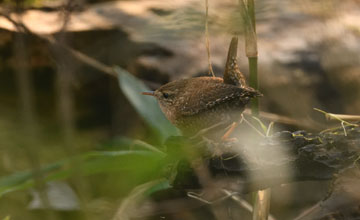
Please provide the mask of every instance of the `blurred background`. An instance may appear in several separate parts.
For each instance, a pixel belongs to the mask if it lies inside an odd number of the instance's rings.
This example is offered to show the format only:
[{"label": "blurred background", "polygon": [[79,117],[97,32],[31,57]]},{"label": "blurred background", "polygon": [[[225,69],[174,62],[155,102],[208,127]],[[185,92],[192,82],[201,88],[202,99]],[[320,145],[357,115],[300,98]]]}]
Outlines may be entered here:
[{"label": "blurred background", "polygon": [[[162,142],[153,136],[152,131],[120,89],[117,76],[110,68],[118,65],[153,89],[172,80],[209,74],[205,38],[205,0],[141,0],[123,1],[101,0],[3,0],[0,4],[0,172],[2,177],[18,174],[11,181],[21,181],[21,171],[38,170],[47,165],[95,150],[127,149],[133,145],[132,140],[143,140],[155,145]],[[257,31],[259,55],[259,86],[264,96],[261,100],[261,110],[288,119],[286,124],[279,125],[278,129],[320,131],[330,124],[324,124],[323,115],[312,109],[316,107],[327,112],[356,115],[360,113],[360,2],[356,0],[256,0]],[[126,169],[114,172],[89,175],[73,174],[64,180],[37,184],[43,190],[31,189],[17,191],[16,187],[2,189],[3,194],[0,198],[0,219],[59,219],[111,219],[123,200],[134,187],[150,179],[148,171],[141,166],[142,160],[134,160],[115,166],[131,166],[141,172],[133,172]],[[243,74],[248,75],[248,66],[245,54],[242,25],[236,0],[209,1],[209,32],[211,59],[216,75],[221,76],[224,70],[228,46],[233,33],[239,34],[239,64]],[[274,189],[272,212],[279,219],[291,219],[326,195],[328,182],[306,182]],[[41,192],[48,191],[55,193],[57,202],[49,208],[40,202]],[[294,196],[285,200],[276,195],[277,190],[281,193],[290,189]],[[0,179],[0,189],[6,185],[6,179]],[[199,217],[181,219],[208,219]],[[15,192],[5,194],[6,190]]]}]

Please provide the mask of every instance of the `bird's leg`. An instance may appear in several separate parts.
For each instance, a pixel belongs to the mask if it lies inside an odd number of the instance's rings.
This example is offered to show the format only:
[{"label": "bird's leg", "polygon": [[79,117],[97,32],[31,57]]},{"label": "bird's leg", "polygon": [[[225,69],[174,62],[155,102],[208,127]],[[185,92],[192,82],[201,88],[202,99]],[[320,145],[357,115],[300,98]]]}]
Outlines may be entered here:
[{"label": "bird's leg", "polygon": [[233,122],[230,126],[228,130],[226,132],[222,137],[221,140],[225,142],[230,142],[237,141],[237,139],[235,138],[229,138],[229,137],[231,134],[235,129],[238,125],[240,123],[236,122]]}]

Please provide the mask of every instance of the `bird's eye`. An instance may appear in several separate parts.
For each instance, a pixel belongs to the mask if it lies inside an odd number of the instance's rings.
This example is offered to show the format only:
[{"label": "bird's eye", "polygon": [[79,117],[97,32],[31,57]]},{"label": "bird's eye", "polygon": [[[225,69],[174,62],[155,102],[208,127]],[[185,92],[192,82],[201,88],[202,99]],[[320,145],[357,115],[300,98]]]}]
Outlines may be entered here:
[{"label": "bird's eye", "polygon": [[169,94],[167,93],[163,93],[163,97],[166,98],[170,97],[169,96]]}]

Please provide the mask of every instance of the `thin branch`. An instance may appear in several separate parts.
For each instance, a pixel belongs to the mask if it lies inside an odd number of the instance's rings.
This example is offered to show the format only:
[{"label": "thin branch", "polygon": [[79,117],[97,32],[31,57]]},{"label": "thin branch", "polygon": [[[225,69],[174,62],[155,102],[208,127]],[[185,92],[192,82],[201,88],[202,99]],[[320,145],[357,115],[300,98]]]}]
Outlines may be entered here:
[{"label": "thin branch", "polygon": [[41,35],[33,33],[27,26],[21,23],[20,23],[11,17],[11,15],[3,11],[0,11],[0,16],[2,16],[5,18],[14,25],[14,26],[22,29],[24,33],[34,36],[43,40],[52,45],[54,45],[58,46],[62,48],[67,52],[69,53],[69,55],[86,64],[104,73],[114,77],[117,77],[117,75],[113,68],[102,63],[93,58],[92,58],[85,54],[79,51],[73,49],[65,45],[60,44],[52,35]]},{"label": "thin branch", "polygon": [[[23,138],[19,140],[19,145],[23,146],[23,149],[29,161],[31,168],[33,171],[34,186],[39,193],[40,200],[46,208],[50,208],[50,204],[44,179],[46,179],[40,170],[41,165],[37,151],[32,148],[39,145],[38,130],[38,120],[37,120],[34,102],[34,89],[31,80],[31,73],[29,70],[29,58],[27,55],[26,39],[24,35],[27,31],[21,20],[21,15],[17,13],[17,22],[5,13],[0,12],[0,15],[2,15],[12,23],[18,31],[19,34],[15,34],[15,40],[14,49],[15,59],[17,63],[14,67],[18,85],[19,97],[21,106],[22,122],[20,131]],[[56,219],[54,212],[49,209],[46,212],[48,219]],[[16,4],[17,11],[21,10],[21,5]]]},{"label": "thin branch", "polygon": [[262,137],[264,137],[266,136],[253,125],[247,120],[245,118],[242,114],[241,117],[242,115],[242,120],[240,121],[243,121],[248,125]]},{"label": "thin branch", "polygon": [[215,77],[215,75],[213,71],[211,60],[210,45],[209,37],[208,24],[208,0],[205,0],[206,13],[205,22],[205,31],[206,45],[208,60],[209,75],[213,75],[211,76]]},{"label": "thin branch", "polygon": [[271,192],[271,188],[267,188],[267,189],[257,191],[256,194],[253,211],[253,219],[256,220],[267,220],[269,215],[270,205]]},{"label": "thin branch", "polygon": [[351,115],[339,114],[329,113],[323,110],[316,108],[312,108],[316,111],[320,112],[324,114],[326,119],[329,120],[337,120],[347,125],[350,125],[357,126],[356,124],[350,123],[344,120],[353,120],[355,121],[360,120],[360,115]]},{"label": "thin branch", "polygon": [[[289,117],[273,113],[261,111],[259,113],[260,118],[261,118],[278,123],[283,124],[285,124],[295,126],[299,128],[305,128],[313,130],[313,129],[318,128],[320,129],[319,125],[314,123],[314,122],[309,120],[305,121],[304,120],[300,121]],[[249,109],[247,109],[242,113],[246,115],[251,115],[251,113]]]},{"label": "thin branch", "polygon": [[82,62],[94,68],[111,76],[116,77],[117,77],[117,75],[113,68],[104,64],[93,58],[92,58],[85,54],[79,51],[73,49],[67,46],[63,45],[59,45],[59,43],[53,36],[49,36],[35,35],[44,40],[45,40],[51,44],[56,45],[61,47],[69,53],[69,54],[77,59]]},{"label": "thin branch", "polygon": [[188,192],[187,195],[189,197],[200,201],[206,204],[213,205],[211,204],[215,204],[223,201],[235,195],[236,195],[240,194],[237,192],[233,192],[221,197],[214,200],[215,201],[210,201],[203,198],[202,199],[202,194],[198,194],[194,192]]},{"label": "thin branch", "polygon": [[[246,210],[250,212],[254,211],[253,210],[253,208],[250,203],[249,203],[245,200],[243,199],[238,195],[231,192],[227,190],[223,189],[222,191],[227,195],[231,196],[231,198],[235,201],[242,207]],[[275,220],[275,217],[270,214],[269,213],[269,217],[268,220]]]}]

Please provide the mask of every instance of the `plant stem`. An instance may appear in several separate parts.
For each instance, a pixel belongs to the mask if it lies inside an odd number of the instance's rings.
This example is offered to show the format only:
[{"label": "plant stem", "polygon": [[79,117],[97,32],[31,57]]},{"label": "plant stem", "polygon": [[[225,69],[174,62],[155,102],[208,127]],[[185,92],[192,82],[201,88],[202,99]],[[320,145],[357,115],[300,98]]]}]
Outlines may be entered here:
[{"label": "plant stem", "polygon": [[[258,89],[258,83],[257,62],[258,56],[257,43],[256,28],[255,9],[255,5],[254,0],[247,0],[246,3],[246,10],[245,8],[246,16],[246,23],[245,21],[246,29],[246,54],[248,58],[249,64],[250,86],[254,88],[254,89]],[[251,105],[252,115],[257,117],[259,114],[259,103],[258,98],[254,98],[251,103]]]},{"label": "plant stem", "polygon": [[254,203],[253,212],[253,220],[267,220],[269,215],[270,201],[271,193],[271,189],[269,188],[263,190],[257,191]]},{"label": "plant stem", "polygon": [[[249,67],[249,83],[252,88],[258,90],[258,58],[257,41],[256,28],[255,9],[255,5],[254,0],[239,0],[240,5],[244,21],[245,29],[245,40],[246,56],[248,57]],[[255,197],[253,213],[253,220],[267,220],[269,215],[270,200],[271,194],[271,189],[270,188],[262,190],[256,192]],[[259,113],[259,102],[258,98],[254,98],[251,102],[251,112],[253,116],[258,117]]]},{"label": "plant stem", "polygon": [[206,15],[205,20],[205,30],[206,46],[207,51],[208,61],[209,74],[215,77],[215,75],[212,66],[211,60],[210,43],[209,37],[208,22],[208,8],[209,8],[208,4],[208,0],[205,0]]},{"label": "plant stem", "polygon": [[[258,58],[256,57],[250,57],[248,58],[249,62],[249,83],[251,87],[257,90],[258,90],[258,76],[257,72],[258,68],[257,69]],[[252,115],[258,117],[259,113],[259,101],[257,97],[251,100],[251,111]]]}]

